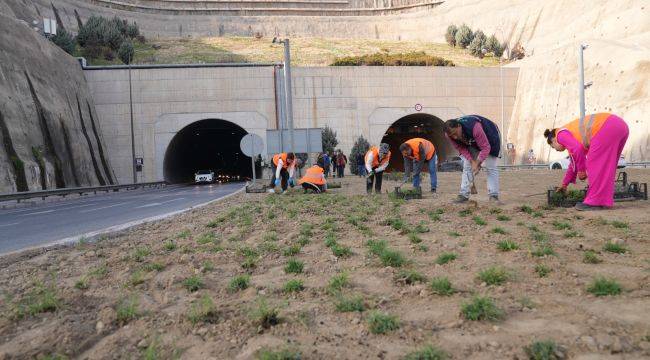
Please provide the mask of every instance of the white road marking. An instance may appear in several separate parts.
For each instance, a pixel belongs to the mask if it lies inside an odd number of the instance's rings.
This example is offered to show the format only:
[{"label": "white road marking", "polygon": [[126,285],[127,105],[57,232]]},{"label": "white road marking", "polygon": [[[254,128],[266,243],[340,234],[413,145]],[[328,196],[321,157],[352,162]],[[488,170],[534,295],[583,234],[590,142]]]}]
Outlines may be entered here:
[{"label": "white road marking", "polygon": [[130,203],[131,202],[122,202],[124,203],[119,203],[107,206],[91,209],[80,211],[80,213],[86,213],[100,210],[114,207]]},{"label": "white road marking", "polygon": [[20,222],[14,222],[16,223],[12,223],[4,224],[0,225],[0,227],[5,227],[15,225],[20,224]]},{"label": "white road marking", "polygon": [[56,210],[45,210],[47,211],[42,211],[31,213],[30,213],[19,215],[17,216],[28,216],[41,214],[54,212]]},{"label": "white road marking", "polygon": [[183,197],[179,198],[178,198],[162,202],[157,202],[151,203],[136,207],[136,209],[141,208],[143,208],[157,206],[167,203],[179,200],[186,199]]}]

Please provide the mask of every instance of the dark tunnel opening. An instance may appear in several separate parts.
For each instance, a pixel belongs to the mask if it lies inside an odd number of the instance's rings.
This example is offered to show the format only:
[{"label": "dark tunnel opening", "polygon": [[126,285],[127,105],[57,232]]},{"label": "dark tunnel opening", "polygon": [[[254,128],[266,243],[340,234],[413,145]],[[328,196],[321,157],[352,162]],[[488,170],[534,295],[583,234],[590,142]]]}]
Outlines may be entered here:
[{"label": "dark tunnel opening", "polygon": [[180,130],[173,138],[166,150],[163,167],[165,180],[169,183],[186,183],[193,182],[195,173],[200,170],[213,170],[216,177],[226,181],[237,181],[246,180],[252,178],[251,158],[243,154],[240,148],[240,141],[247,132],[239,126],[228,121],[217,119],[206,119],[191,124]]},{"label": "dark tunnel opening", "polygon": [[425,138],[434,144],[439,163],[458,154],[454,147],[446,138],[443,131],[444,123],[442,120],[434,116],[427,114],[418,113],[405,116],[393,123],[388,129],[384,135],[381,142],[389,143],[392,155],[387,171],[404,171],[403,158],[399,151],[399,146],[405,141],[415,137]]}]

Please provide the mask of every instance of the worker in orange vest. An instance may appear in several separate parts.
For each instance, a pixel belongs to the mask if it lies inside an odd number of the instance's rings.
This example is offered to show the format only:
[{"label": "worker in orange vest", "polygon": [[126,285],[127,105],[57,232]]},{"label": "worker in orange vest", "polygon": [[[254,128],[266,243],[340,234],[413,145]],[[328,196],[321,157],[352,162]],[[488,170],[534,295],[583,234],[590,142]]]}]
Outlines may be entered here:
[{"label": "worker in orange vest", "polygon": [[285,193],[289,184],[292,188],[295,185],[294,176],[296,161],[295,154],[291,152],[289,153],[285,153],[275,154],[272,159],[273,167],[273,175],[271,179],[270,187],[273,188],[281,184],[282,191]]},{"label": "worker in orange vest", "polygon": [[568,184],[576,182],[576,177],[581,180],[588,180],[588,188],[585,199],[574,207],[578,210],[599,210],[603,208],[609,208],[613,206],[616,172],[618,162],[629,135],[629,128],[623,119],[611,113],[598,113],[587,115],[581,119],[576,119],[560,128],[548,129],[543,133],[548,144],[558,151],[568,150],[571,162],[561,185],[558,189],[559,193],[566,191]]},{"label": "worker in orange vest", "polygon": [[364,159],[366,170],[368,174],[366,182],[367,187],[366,187],[368,195],[372,192],[373,182],[374,182],[376,193],[381,193],[383,174],[389,163],[391,155],[390,146],[386,143],[381,143],[379,147],[373,146],[366,153]]},{"label": "worker in orange vest", "polygon": [[420,174],[425,162],[427,162],[430,176],[431,192],[435,194],[437,186],[437,156],[434,145],[428,140],[421,138],[413,138],[401,144],[399,149],[403,156],[404,160],[404,167],[405,171],[404,178],[404,183],[406,183],[413,168],[413,187],[420,190]]},{"label": "worker in orange vest", "polygon": [[324,174],[324,169],[318,165],[314,165],[306,170],[305,175],[299,180],[299,184],[301,184],[305,192],[311,190],[315,193],[325,192],[327,188],[326,180]]}]

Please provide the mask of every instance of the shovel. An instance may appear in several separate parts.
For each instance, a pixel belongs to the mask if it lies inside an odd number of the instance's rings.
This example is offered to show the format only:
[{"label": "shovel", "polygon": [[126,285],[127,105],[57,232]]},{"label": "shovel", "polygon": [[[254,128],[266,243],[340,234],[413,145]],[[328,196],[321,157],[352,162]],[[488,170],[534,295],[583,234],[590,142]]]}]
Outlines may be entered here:
[{"label": "shovel", "polygon": [[475,185],[475,177],[478,173],[478,170],[476,173],[472,172],[472,177],[470,181],[471,181],[471,188],[470,190],[471,194],[476,194],[478,193]]}]

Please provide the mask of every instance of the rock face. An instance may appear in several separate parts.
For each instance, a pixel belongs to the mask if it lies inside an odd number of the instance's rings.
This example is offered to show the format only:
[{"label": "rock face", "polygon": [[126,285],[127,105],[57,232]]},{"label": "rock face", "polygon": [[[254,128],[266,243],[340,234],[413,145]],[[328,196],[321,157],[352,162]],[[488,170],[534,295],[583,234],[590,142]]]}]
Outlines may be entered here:
[{"label": "rock face", "polygon": [[[89,94],[84,76],[76,60],[44,38],[26,23],[15,18],[13,9],[0,4],[0,77],[0,193],[70,187],[114,184],[114,176],[102,141],[101,126],[97,121],[93,100]],[[23,7],[24,12],[31,11],[29,7]]]}]

